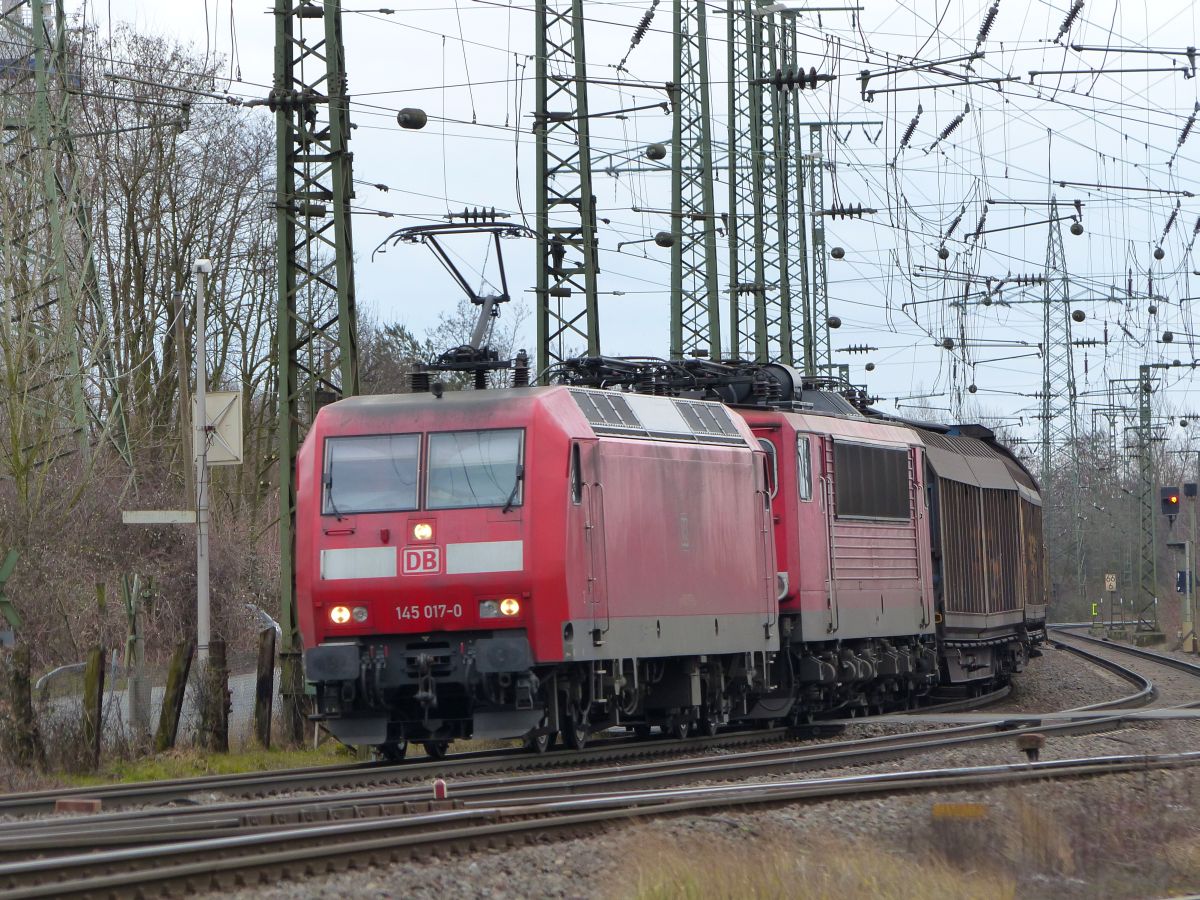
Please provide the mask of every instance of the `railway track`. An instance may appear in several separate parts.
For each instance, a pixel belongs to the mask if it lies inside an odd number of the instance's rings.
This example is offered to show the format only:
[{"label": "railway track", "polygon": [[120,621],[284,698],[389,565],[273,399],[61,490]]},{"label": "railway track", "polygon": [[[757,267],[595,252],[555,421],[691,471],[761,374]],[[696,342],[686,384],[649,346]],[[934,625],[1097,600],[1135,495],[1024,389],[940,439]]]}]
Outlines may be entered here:
[{"label": "railway track", "polygon": [[[264,877],[302,859],[312,871],[343,866],[348,858],[390,860],[418,848],[471,846],[493,840],[522,840],[543,834],[548,829],[594,828],[614,819],[747,804],[792,802],[798,799],[1041,777],[1129,770],[1132,758],[1078,762],[1076,769],[1055,764],[964,770],[941,770],[714,786],[706,783],[854,765],[982,741],[1009,740],[1034,727],[1012,727],[1002,716],[989,723],[817,745],[763,749],[681,759],[665,759],[575,771],[550,771],[453,781],[450,802],[431,803],[429,783],[308,798],[280,798],[219,804],[190,810],[162,809],[108,813],[81,820],[39,819],[0,824],[0,861],[0,891],[0,896],[51,896],[130,891],[166,885],[185,890],[227,886],[252,877]],[[1153,686],[1143,677],[1110,661],[1104,664],[1135,686],[1133,694],[1093,707],[1096,717],[1037,729],[1045,735],[1109,729],[1121,722],[1120,708],[1141,705],[1153,697]]]},{"label": "railway track", "polygon": [[[1173,669],[1186,674],[1200,678],[1200,663],[1194,662],[1132,645],[1111,641],[1080,632],[1078,628],[1085,627],[1072,623],[1060,625],[1049,625],[1048,630],[1062,636],[1094,646],[1104,647],[1122,655],[1131,656]],[[1072,650],[1071,645],[1056,641],[1057,645]]]},{"label": "railway track", "polygon": [[[59,800],[87,798],[100,800],[106,810],[135,806],[197,802],[198,797],[209,803],[215,795],[248,797],[321,790],[344,790],[426,782],[436,777],[450,778],[640,761],[713,748],[734,748],[786,740],[791,733],[785,727],[723,733],[713,737],[652,740],[629,738],[608,738],[579,751],[562,750],[539,754],[511,748],[453,754],[443,759],[417,759],[399,763],[357,763],[238,774],[204,776],[139,783],[105,785],[8,794],[0,798],[0,816],[21,816],[53,812]],[[1006,698],[1011,690],[1006,686],[983,697],[957,699],[921,708],[932,711],[950,711],[966,708],[981,708]],[[804,737],[827,734],[831,727],[818,723],[802,730]]]},{"label": "railway track", "polygon": [[207,838],[0,865],[0,898],[67,897],[169,891],[177,894],[230,889],[302,873],[306,875],[427,856],[431,852],[462,851],[591,831],[613,823],[647,817],[713,811],[729,807],[750,808],[834,798],[909,791],[973,788],[1034,780],[1074,778],[1199,765],[1200,752],[1115,756],[969,768],[933,769],[763,783],[614,792],[581,796],[546,796],[538,802],[469,802],[457,809]]}]

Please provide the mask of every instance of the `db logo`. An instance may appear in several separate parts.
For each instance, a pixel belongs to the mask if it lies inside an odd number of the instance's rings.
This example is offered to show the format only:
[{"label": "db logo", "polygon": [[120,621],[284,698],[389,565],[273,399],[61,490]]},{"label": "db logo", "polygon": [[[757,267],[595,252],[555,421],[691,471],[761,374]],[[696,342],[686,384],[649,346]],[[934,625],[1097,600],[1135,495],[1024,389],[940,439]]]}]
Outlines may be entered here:
[{"label": "db logo", "polygon": [[418,548],[405,548],[402,552],[402,574],[435,574],[439,572],[441,567],[440,548],[436,547],[422,547]]}]

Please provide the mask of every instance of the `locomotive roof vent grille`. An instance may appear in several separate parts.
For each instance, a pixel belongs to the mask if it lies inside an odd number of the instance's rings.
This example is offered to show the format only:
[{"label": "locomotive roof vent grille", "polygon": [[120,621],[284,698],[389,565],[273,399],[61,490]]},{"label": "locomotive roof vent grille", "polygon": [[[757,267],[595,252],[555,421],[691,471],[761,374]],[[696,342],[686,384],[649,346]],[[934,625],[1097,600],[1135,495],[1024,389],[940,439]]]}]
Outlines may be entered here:
[{"label": "locomotive roof vent grille", "polygon": [[619,430],[627,430],[633,433],[645,433],[641,423],[630,408],[626,399],[618,394],[598,391],[586,391],[572,390],[571,393],[590,424],[597,428],[609,428]]},{"label": "locomotive roof vent grille", "polygon": [[723,407],[710,404],[676,400],[675,404],[694,433],[718,437],[730,437],[741,441],[741,437],[729,417],[728,411]]},{"label": "locomotive roof vent grille", "polygon": [[570,392],[596,434],[645,437],[651,439],[739,445],[745,446],[745,440],[732,421],[727,410],[718,404],[680,400],[636,394],[623,395],[613,392],[572,388]]}]

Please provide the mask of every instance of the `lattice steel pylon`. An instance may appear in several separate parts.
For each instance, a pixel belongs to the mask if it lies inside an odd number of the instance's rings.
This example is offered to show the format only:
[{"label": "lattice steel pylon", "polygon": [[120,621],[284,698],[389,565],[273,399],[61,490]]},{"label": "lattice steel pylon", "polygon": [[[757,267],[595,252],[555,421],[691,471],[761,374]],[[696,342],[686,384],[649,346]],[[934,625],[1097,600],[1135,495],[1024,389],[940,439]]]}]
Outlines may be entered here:
[{"label": "lattice steel pylon", "polygon": [[[786,166],[786,183],[780,197],[783,207],[781,227],[786,230],[788,252],[783,282],[786,292],[791,339],[788,343],[792,364],[801,363],[806,374],[816,374],[809,369],[813,331],[810,315],[811,291],[809,276],[808,235],[810,219],[806,194],[809,178],[807,157],[803,152],[803,126],[801,122],[800,90],[792,90],[782,97],[781,133],[787,134],[781,148],[782,163]],[[781,12],[780,41],[781,61],[785,67],[799,69],[797,54],[797,11]]]},{"label": "lattice steel pylon", "polygon": [[1048,484],[1057,452],[1066,448],[1075,460],[1078,437],[1077,396],[1074,372],[1070,301],[1070,287],[1056,199],[1052,198],[1050,208],[1050,223],[1046,253],[1043,322],[1043,380],[1041,402],[1041,476],[1044,484]]},{"label": "lattice steel pylon", "polygon": [[536,139],[538,198],[536,230],[538,235],[537,307],[538,378],[546,380],[548,367],[581,351],[598,356],[600,343],[597,297],[598,258],[596,205],[593,187],[584,28],[583,0],[536,0],[536,78],[537,100],[534,125]]},{"label": "lattice steel pylon", "polygon": [[[780,54],[780,27],[770,0],[729,0],[727,31],[728,69],[728,119],[730,354],[760,362],[792,362],[792,313],[789,296],[789,230],[786,223],[788,179],[789,105],[771,79],[782,70]],[[743,176],[748,164],[750,179]]]},{"label": "lattice steel pylon", "polygon": [[[728,0],[727,17],[728,88],[727,131],[727,154],[729,201],[728,214],[730,357],[768,362],[764,276],[759,248],[762,232],[761,213],[763,202],[761,194],[761,84],[757,84],[759,60],[755,45],[756,32],[754,11],[758,0]],[[740,171],[749,161],[751,177]]]},{"label": "lattice steel pylon", "polygon": [[1156,538],[1156,516],[1154,504],[1157,477],[1153,446],[1154,440],[1152,403],[1154,388],[1153,370],[1156,366],[1140,365],[1137,386],[1138,406],[1137,443],[1139,474],[1138,506],[1139,510],[1138,574],[1139,596],[1136,627],[1138,631],[1158,631],[1157,596],[1158,592]]},{"label": "lattice steel pylon", "polygon": [[[78,75],[72,72],[63,0],[5,0],[0,11],[0,164],[3,168],[5,213],[0,221],[0,300],[3,306],[3,354],[11,375],[9,391],[19,382],[26,414],[42,422],[39,438],[26,447],[37,464],[67,453],[67,444],[75,444],[85,459],[90,458],[94,437],[110,440],[132,471],[133,463],[120,391],[113,361],[108,316],[100,296],[90,214],[80,184],[83,171],[75,154],[71,118],[72,95],[78,92]],[[54,431],[61,422],[70,436]]]},{"label": "lattice steel pylon", "polygon": [[812,256],[812,282],[805,319],[811,339],[806,346],[805,359],[805,374],[834,374],[829,326],[828,280],[824,217],[820,214],[824,209],[824,125],[809,125],[809,147],[807,179],[811,192],[812,228],[811,252]]},{"label": "lattice steel pylon", "polygon": [[705,356],[719,361],[722,351],[717,255],[717,226],[714,191],[710,84],[705,0],[675,0],[673,27],[674,49],[673,157],[672,162],[672,212],[671,359],[681,359],[687,356]]},{"label": "lattice steel pylon", "polygon": [[1069,510],[1072,526],[1074,559],[1077,591],[1084,591],[1084,545],[1080,504],[1082,479],[1081,474],[1076,382],[1074,373],[1069,280],[1056,198],[1051,198],[1046,256],[1043,317],[1043,380],[1041,400],[1041,479],[1044,490],[1052,490],[1051,481],[1056,461],[1065,452],[1070,468],[1070,497],[1063,507]]},{"label": "lattice steel pylon", "polygon": [[353,195],[352,158],[348,148],[350,127],[340,0],[324,0],[321,5],[304,0],[275,0],[275,76],[269,104],[276,116],[277,150],[278,307],[277,324],[278,431],[281,575],[280,583],[281,691],[285,739],[295,743],[302,737],[304,688],[295,598],[295,462],[301,438],[321,404],[358,393],[356,322],[350,206]]}]

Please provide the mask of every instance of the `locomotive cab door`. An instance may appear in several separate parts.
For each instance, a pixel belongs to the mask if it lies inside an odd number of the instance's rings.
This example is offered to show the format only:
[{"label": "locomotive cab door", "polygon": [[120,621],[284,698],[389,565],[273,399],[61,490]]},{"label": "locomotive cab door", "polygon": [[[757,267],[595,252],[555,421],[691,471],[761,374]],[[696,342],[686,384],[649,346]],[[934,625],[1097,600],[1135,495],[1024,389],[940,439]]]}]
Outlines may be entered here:
[{"label": "locomotive cab door", "polygon": [[600,481],[599,450],[598,442],[580,442],[573,445],[573,465],[578,465],[584,519],[586,566],[586,583],[585,594],[590,622],[590,634],[594,647],[603,646],[609,626],[609,618],[603,504],[603,487]]}]

